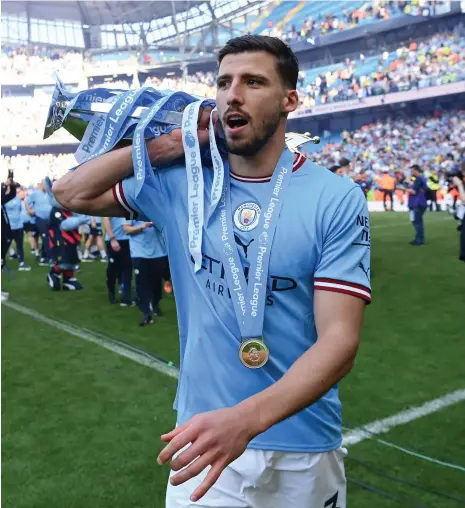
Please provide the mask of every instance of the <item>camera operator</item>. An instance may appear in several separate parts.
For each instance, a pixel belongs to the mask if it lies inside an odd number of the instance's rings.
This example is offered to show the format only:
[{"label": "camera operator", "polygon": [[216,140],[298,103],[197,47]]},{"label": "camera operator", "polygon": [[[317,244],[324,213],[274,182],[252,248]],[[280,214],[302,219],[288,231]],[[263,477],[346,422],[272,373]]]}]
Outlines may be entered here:
[{"label": "camera operator", "polygon": [[[11,242],[11,229],[8,217],[4,205],[16,197],[16,191],[18,184],[14,182],[14,176],[12,171],[10,169],[6,182],[1,184],[1,269],[3,270],[5,264],[5,260],[8,249]],[[8,299],[8,293],[1,291],[1,297],[2,301]]]},{"label": "camera operator", "polygon": [[457,217],[461,220],[460,231],[460,246],[459,259],[465,262],[465,161],[462,161],[461,165],[461,169],[457,175],[453,176],[452,181],[453,185],[457,188],[460,198],[461,202],[461,206],[456,213]]}]

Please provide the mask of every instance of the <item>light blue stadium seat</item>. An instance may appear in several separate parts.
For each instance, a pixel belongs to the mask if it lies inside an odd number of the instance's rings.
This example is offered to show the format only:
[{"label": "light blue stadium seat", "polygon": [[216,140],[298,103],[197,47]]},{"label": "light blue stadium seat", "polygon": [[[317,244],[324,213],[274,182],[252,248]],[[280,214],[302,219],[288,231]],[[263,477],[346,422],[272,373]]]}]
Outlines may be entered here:
[{"label": "light blue stadium seat", "polygon": [[268,17],[266,17],[255,31],[256,34],[259,34],[268,29],[268,22],[272,21],[274,26],[280,21],[287,15],[289,11],[296,7],[300,2],[292,0],[294,1],[284,1],[276,7],[271,11]]}]

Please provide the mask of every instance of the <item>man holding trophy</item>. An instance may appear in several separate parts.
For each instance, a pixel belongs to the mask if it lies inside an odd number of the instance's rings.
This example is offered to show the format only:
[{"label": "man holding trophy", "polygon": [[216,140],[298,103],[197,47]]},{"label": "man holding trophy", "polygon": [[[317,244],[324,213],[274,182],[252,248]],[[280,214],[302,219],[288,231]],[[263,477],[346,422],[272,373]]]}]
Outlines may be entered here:
[{"label": "man holding trophy", "polygon": [[219,53],[216,104],[180,93],[163,95],[153,90],[123,92],[112,98],[112,91],[87,91],[67,98],[64,89],[56,95],[47,126],[52,130],[79,120],[88,123],[76,156],[80,165],[53,185],[54,198],[67,209],[92,215],[137,217],[151,222],[165,235],[179,319],[181,367],[175,406],[178,425],[160,438],[167,444],[158,457],[159,464],[170,463],[171,472],[166,497],[167,508],[191,507],[193,501],[202,507],[284,507],[291,502],[298,507],[346,507],[346,483],[343,462],[346,450],[342,448],[341,411],[337,383],[351,370],[357,352],[364,309],[372,294],[366,269],[370,262],[369,220],[366,201],[360,187],[312,163],[286,146],[286,116],[297,108],[298,61],[290,48],[277,38],[249,35],[232,39]]}]

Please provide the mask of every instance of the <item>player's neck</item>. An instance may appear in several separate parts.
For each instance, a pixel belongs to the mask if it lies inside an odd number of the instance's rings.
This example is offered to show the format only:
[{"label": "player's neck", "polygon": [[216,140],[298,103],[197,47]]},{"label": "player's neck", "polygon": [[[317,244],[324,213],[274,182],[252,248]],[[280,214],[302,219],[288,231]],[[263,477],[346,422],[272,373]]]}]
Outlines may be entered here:
[{"label": "player's neck", "polygon": [[283,134],[281,137],[273,136],[262,150],[251,156],[242,156],[229,154],[228,158],[231,172],[238,176],[249,177],[267,177],[272,175],[285,147],[285,138]]}]

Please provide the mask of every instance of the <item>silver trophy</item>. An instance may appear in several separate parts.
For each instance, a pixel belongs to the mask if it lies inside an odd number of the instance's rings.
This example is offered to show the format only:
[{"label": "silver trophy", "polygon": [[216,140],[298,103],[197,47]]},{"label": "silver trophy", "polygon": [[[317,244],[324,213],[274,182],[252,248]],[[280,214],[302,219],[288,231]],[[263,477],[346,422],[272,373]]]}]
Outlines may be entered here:
[{"label": "silver trophy", "polygon": [[[126,90],[100,89],[93,89],[80,92],[78,94],[67,91],[62,83],[58,80],[54,90],[46,121],[44,132],[44,140],[52,135],[57,129],[64,128],[78,140],[81,141],[89,123],[96,114],[108,115],[120,95],[127,92]],[[180,106],[179,111],[169,111],[155,120],[157,124],[180,127],[182,120],[182,110]],[[129,113],[129,117],[137,122],[148,111],[148,107],[137,106]],[[121,137],[120,144],[130,144],[132,136],[128,134]],[[68,110],[73,101],[75,102],[75,106]],[[74,100],[80,96],[81,100]],[[180,105],[185,107],[187,103]]]}]

